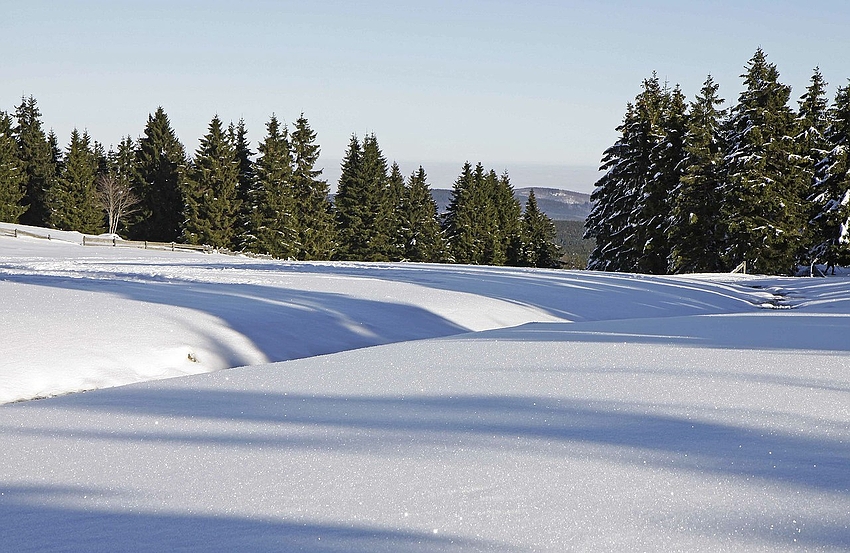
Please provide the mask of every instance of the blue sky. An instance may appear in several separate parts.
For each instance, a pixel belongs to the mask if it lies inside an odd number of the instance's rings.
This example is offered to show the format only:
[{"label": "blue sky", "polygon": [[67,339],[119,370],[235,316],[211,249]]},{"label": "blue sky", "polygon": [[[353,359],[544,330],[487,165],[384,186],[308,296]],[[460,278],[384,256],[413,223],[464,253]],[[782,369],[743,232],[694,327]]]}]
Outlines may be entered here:
[{"label": "blue sky", "polygon": [[399,161],[406,173],[423,163],[434,186],[449,186],[465,160],[481,161],[498,171],[509,170],[516,186],[535,185],[590,190],[595,168],[604,149],[613,142],[627,102],[639,92],[640,82],[655,70],[661,78],[680,84],[690,100],[710,72],[721,86],[720,95],[733,103],[742,89],[740,73],[760,45],[792,88],[795,105],[816,65],[830,84],[830,94],[850,77],[850,3],[842,1],[604,1],[425,1],[421,2],[339,1],[107,1],[29,2],[0,0],[0,52],[0,109],[11,112],[24,94],[36,96],[46,125],[54,129],[64,146],[73,127],[84,129],[108,147],[125,135],[139,137],[149,114],[162,104],[186,149],[193,152],[215,113],[226,121],[244,118],[254,145],[262,138],[270,114],[292,123],[302,111],[317,132],[330,180],[352,134],[375,133],[388,159]]}]

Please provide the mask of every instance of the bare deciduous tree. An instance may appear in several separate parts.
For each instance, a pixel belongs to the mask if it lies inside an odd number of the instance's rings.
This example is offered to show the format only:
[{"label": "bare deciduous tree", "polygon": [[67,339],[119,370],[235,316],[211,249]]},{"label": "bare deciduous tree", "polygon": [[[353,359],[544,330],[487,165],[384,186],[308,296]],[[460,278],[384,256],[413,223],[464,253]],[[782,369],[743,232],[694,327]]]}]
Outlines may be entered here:
[{"label": "bare deciduous tree", "polygon": [[116,234],[120,219],[125,216],[135,212],[140,201],[138,197],[134,194],[130,185],[126,181],[117,179],[107,174],[100,174],[97,179],[97,192],[98,198],[107,214],[108,220],[108,232],[111,234]]}]

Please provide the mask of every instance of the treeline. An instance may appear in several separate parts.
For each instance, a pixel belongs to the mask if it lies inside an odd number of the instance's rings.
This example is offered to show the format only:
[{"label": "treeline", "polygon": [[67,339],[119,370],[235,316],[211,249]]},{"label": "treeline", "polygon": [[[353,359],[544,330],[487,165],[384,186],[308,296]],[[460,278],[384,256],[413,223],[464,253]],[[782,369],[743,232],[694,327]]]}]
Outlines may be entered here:
[{"label": "treeline", "polygon": [[352,137],[344,158],[335,201],[329,199],[329,187],[316,166],[320,154],[315,135],[303,113],[290,129],[273,115],[256,152],[252,151],[244,122],[226,124],[214,117],[193,156],[187,155],[162,107],[149,117],[142,136],[137,141],[128,136],[108,151],[86,133],[75,130],[63,152],[53,131],[45,134],[35,98],[24,98],[12,115],[0,111],[0,220],[94,234],[110,231],[135,240],[188,243],[299,260],[416,261],[547,267],[558,267],[559,248],[554,244],[555,228],[530,195],[524,211],[515,199],[507,172],[500,176],[478,164],[465,164],[454,186],[449,211],[440,218],[422,167],[405,178],[396,163],[389,165],[374,135]]},{"label": "treeline", "polygon": [[777,68],[760,48],[749,61],[742,77],[745,88],[735,105],[723,110],[717,85],[709,75],[695,101],[688,104],[679,87],[669,88],[654,75],[643,82],[641,93],[627,107],[617,142],[604,152],[602,168],[608,172],[597,182],[592,197],[594,207],[586,222],[586,238],[594,239],[596,245],[587,263],[590,269],[660,274],[671,273],[729,271],[745,261],[749,271],[768,274],[788,274],[801,264],[847,265],[850,261],[850,164],[850,84],[839,88],[831,105],[825,95],[827,83],[817,68],[795,111],[788,105],[792,89],[780,82]]}]

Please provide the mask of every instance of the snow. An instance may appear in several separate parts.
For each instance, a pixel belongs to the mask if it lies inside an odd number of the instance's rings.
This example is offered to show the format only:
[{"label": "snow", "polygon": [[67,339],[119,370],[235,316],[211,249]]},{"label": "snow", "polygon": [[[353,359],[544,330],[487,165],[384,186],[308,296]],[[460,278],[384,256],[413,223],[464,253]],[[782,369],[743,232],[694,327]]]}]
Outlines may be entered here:
[{"label": "snow", "polygon": [[847,551],[850,547],[850,284],[846,274],[825,278],[786,278],[704,274],[673,277],[419,264],[298,263],[224,255],[79,245],[78,237],[53,235],[51,241],[0,236],[0,322],[4,336],[0,359],[0,402],[14,402],[0,407],[0,514],[3,551],[614,551]]}]

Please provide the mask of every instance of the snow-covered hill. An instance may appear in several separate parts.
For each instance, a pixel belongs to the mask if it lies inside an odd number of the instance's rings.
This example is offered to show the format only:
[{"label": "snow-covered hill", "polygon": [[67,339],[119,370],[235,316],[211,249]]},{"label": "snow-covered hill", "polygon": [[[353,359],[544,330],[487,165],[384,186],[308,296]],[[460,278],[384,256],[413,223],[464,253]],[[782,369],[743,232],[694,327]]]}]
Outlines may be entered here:
[{"label": "snow-covered hill", "polygon": [[0,402],[113,387],[0,406],[0,518],[3,522],[2,547],[10,551],[611,551],[845,551],[850,549],[850,283],[847,278],[797,279],[715,275],[665,277],[417,264],[294,263],[213,254],[159,252],[0,236]]}]

